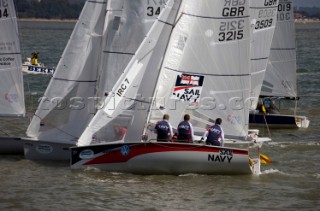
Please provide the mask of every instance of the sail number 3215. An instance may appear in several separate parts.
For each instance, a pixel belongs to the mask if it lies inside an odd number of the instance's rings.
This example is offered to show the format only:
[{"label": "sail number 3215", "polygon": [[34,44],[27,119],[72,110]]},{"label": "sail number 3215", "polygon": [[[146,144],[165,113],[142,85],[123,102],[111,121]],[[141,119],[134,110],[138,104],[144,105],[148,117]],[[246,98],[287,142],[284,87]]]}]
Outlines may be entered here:
[{"label": "sail number 3215", "polygon": [[244,34],[243,27],[244,29],[244,20],[234,20],[232,21],[220,22],[220,28],[219,39],[217,39],[221,42],[224,41],[228,41],[239,40],[243,38]]},{"label": "sail number 3215", "polygon": [[[246,0],[225,0],[223,9],[222,10],[222,16],[226,18],[226,21],[221,21],[220,24],[219,36],[218,40],[221,42],[226,41],[240,40],[243,39],[244,35],[244,19],[236,19],[239,17],[243,17],[245,14],[245,10]],[[230,20],[233,19],[234,17],[234,20]]]}]

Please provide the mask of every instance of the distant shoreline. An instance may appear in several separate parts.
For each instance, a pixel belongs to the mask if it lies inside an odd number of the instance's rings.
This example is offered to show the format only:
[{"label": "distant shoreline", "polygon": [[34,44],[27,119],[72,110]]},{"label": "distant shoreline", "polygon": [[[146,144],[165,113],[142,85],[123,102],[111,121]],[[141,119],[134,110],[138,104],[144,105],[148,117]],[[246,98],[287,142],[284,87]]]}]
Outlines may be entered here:
[{"label": "distant shoreline", "polygon": [[32,18],[18,18],[18,21],[33,22],[76,22],[79,20],[71,19],[48,19]]},{"label": "distant shoreline", "polygon": [[308,23],[320,23],[320,20],[318,19],[295,19],[295,23],[301,23],[305,24]]}]

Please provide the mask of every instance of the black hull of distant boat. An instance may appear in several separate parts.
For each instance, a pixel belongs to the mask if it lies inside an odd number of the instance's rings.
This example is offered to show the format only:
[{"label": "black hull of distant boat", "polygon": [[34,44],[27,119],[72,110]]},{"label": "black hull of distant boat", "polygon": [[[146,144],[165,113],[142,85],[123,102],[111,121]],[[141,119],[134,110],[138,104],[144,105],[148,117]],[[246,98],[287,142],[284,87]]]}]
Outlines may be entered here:
[{"label": "black hull of distant boat", "polygon": [[22,155],[24,154],[23,145],[21,138],[17,137],[0,137],[0,154],[3,155]]},{"label": "black hull of distant boat", "polygon": [[268,125],[268,127],[273,128],[307,128],[309,125],[309,121],[306,117],[302,116],[291,115],[271,114],[265,114],[257,113],[255,114],[250,114],[249,117],[249,125],[252,126],[264,126]]}]

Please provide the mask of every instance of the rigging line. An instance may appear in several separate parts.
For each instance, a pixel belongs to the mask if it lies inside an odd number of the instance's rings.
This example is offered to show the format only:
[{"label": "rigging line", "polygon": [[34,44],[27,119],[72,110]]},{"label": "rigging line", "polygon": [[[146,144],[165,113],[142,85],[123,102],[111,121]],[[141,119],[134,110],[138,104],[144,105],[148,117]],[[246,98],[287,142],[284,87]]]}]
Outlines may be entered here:
[{"label": "rigging line", "polygon": [[[78,138],[77,139],[80,137],[77,137],[59,128],[58,128],[55,126],[51,124],[46,122],[46,125],[48,125],[61,132],[74,138]],[[36,114],[33,115],[37,117],[41,120],[43,119],[41,118],[39,118],[41,117]]]},{"label": "rigging line", "polygon": [[250,76],[250,73],[246,74],[221,74],[205,73],[200,73],[192,72],[184,71],[176,70],[172,68],[166,67],[164,67],[165,69],[180,73],[193,74],[199,75],[214,76],[220,76],[224,77],[227,76],[233,77],[242,76]]}]

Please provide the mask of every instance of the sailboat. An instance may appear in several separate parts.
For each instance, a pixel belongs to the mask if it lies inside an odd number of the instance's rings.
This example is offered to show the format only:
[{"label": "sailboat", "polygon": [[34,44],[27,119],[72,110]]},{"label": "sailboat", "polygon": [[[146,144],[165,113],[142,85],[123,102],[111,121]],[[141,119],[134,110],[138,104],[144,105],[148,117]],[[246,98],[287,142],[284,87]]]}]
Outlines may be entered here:
[{"label": "sailboat", "polygon": [[112,87],[123,71],[154,21],[164,4],[152,1],[140,0],[136,1],[128,0],[123,1],[115,0],[105,1],[107,0],[91,1],[87,0],[85,4],[68,43],[60,60],[52,79],[36,112],[27,130],[27,137],[23,138],[25,155],[26,159],[39,160],[70,160],[69,147],[74,146],[87,125],[95,114],[99,109],[99,105],[106,96],[105,91]]},{"label": "sailboat", "polygon": [[[262,86],[260,96],[260,102],[257,109],[250,113],[250,126],[268,125],[268,127],[279,128],[306,128],[309,126],[309,122],[308,118],[304,116],[296,115],[298,97],[297,92],[296,61],[295,25],[293,11],[293,5],[292,1],[280,0],[278,7],[277,22],[271,48],[270,55],[264,80]],[[293,115],[282,114],[277,110],[275,101],[282,101],[284,100],[292,100],[296,101]]]},{"label": "sailboat", "polygon": [[[172,125],[177,125],[185,113],[190,114],[196,136],[202,134],[216,117],[222,117],[224,130],[227,138],[231,140],[247,141],[242,143],[252,144],[260,140],[248,141],[248,128],[249,107],[245,100],[250,98],[250,81],[251,77],[250,62],[250,28],[249,5],[248,1],[227,2],[223,0],[188,0],[180,1],[169,0],[166,6],[133,57],[123,73],[106,98],[103,109],[99,110],[93,118],[79,139],[76,147],[71,147],[71,168],[75,169],[91,167],[113,172],[120,172],[140,174],[171,174],[175,175],[189,173],[212,174],[260,174],[260,159],[250,159],[248,147],[244,149],[221,146],[211,146],[193,143],[163,142],[156,142],[153,130],[155,122],[159,120],[159,114],[170,114]],[[115,124],[126,128],[126,132],[122,140],[114,140],[112,128]]]},{"label": "sailboat", "polygon": [[[22,63],[20,45],[16,14],[13,0],[6,1],[0,1],[0,76],[0,117],[21,118],[25,116],[25,106],[23,82],[23,76],[21,71]],[[0,154],[18,154],[22,153],[22,143],[19,137],[0,137]]]}]

